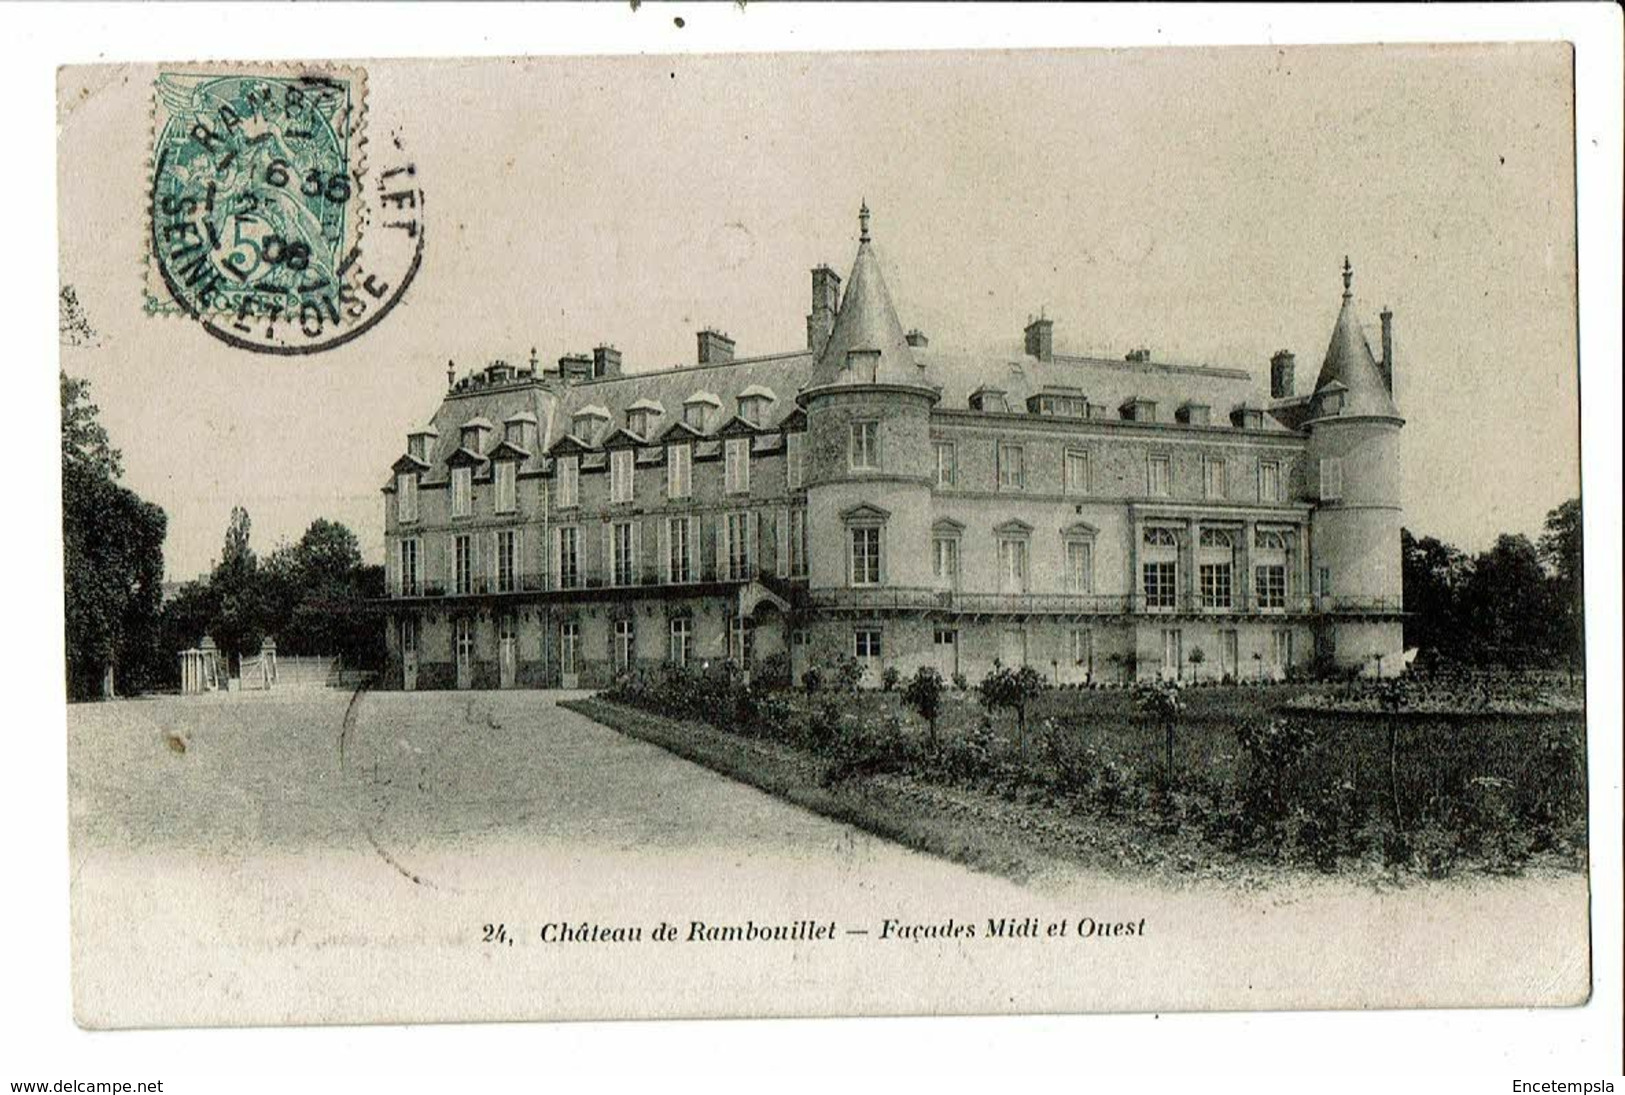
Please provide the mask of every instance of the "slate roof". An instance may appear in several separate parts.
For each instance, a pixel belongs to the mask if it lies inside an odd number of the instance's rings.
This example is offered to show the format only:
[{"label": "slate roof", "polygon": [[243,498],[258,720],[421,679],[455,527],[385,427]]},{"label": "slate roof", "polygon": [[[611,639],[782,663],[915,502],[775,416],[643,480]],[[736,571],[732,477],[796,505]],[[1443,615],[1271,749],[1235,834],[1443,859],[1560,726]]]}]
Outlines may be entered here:
[{"label": "slate roof", "polygon": [[1399,413],[1355,313],[1352,291],[1352,269],[1345,259],[1344,278],[1345,286],[1341,306],[1315,389],[1317,395],[1340,383],[1346,390],[1341,416],[1372,415],[1398,418]]}]

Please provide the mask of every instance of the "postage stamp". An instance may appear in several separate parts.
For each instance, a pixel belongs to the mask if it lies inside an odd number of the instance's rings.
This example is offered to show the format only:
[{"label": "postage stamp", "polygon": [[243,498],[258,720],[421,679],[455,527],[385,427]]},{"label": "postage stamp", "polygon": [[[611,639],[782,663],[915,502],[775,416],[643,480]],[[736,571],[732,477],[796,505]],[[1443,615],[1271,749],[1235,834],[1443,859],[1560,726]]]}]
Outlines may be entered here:
[{"label": "postage stamp", "polygon": [[[412,214],[389,223],[382,247],[369,239],[364,150],[365,71],[355,67],[183,66],[159,71],[154,83],[149,253],[145,289],[146,312],[192,317],[218,337],[239,347],[270,353],[312,353],[348,342],[383,317],[402,295],[421,254],[420,196],[412,186],[379,196],[383,205]],[[380,174],[380,181],[415,179],[416,166],[406,162]]]}]

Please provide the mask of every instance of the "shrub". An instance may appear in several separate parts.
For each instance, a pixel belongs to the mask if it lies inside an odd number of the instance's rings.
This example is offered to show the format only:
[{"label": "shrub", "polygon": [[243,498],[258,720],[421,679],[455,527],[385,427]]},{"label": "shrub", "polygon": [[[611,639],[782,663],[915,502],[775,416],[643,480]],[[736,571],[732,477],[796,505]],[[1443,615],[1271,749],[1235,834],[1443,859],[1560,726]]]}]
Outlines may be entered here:
[{"label": "shrub", "polygon": [[1005,667],[995,660],[994,667],[979,684],[980,702],[991,712],[1000,709],[1013,709],[1017,717],[1018,747],[1024,758],[1026,751],[1026,729],[1028,708],[1033,699],[1047,688],[1047,680],[1033,668],[1025,665],[1017,669]]},{"label": "shrub", "polygon": [[1054,786],[1062,792],[1077,795],[1085,794],[1094,788],[1100,766],[1100,758],[1096,750],[1086,744],[1077,729],[1061,727],[1052,719],[1044,719],[1041,724],[1041,739],[1046,758],[1052,770]]},{"label": "shrub", "polygon": [[1303,765],[1315,745],[1315,735],[1311,726],[1296,720],[1274,720],[1266,723],[1244,722],[1237,731],[1237,739],[1247,759],[1241,782],[1241,823],[1244,837],[1253,842],[1274,843],[1280,835],[1279,828],[1301,804],[1297,797]]},{"label": "shrub", "polygon": [[921,666],[905,687],[902,698],[927,723],[933,748],[938,744],[937,726],[944,686],[940,672],[932,666]]},{"label": "shrub", "polygon": [[810,694],[820,691],[823,685],[823,674],[816,666],[806,670],[802,675],[801,682],[805,691]]},{"label": "shrub", "polygon": [[894,666],[887,666],[882,673],[881,678],[882,691],[890,693],[895,690],[901,679],[900,671]]},{"label": "shrub", "polygon": [[782,651],[776,651],[763,658],[752,679],[770,687],[784,687],[791,683],[791,675],[790,660],[788,654]]},{"label": "shrub", "polygon": [[1162,726],[1165,736],[1165,771],[1171,780],[1174,769],[1174,751],[1176,727],[1179,716],[1185,709],[1177,681],[1156,680],[1139,683],[1135,689],[1136,701],[1142,713],[1152,717]]},{"label": "shrub", "polygon": [[835,683],[839,690],[846,692],[853,692],[857,690],[862,679],[864,671],[862,663],[853,655],[843,654],[834,659],[832,672]]},{"label": "shrub", "polygon": [[889,715],[880,721],[860,719],[843,722],[832,748],[832,762],[825,771],[823,781],[826,786],[853,778],[905,771],[913,767],[918,759],[918,751],[905,732],[900,717]]},{"label": "shrub", "polygon": [[974,728],[962,737],[953,739],[946,743],[938,758],[939,771],[952,781],[966,785],[993,775],[996,769],[995,750],[996,741],[990,717],[983,715]]},{"label": "shrub", "polygon": [[951,678],[953,686],[956,690],[963,693],[969,690],[969,682],[967,677],[963,672],[957,671],[953,673]]}]

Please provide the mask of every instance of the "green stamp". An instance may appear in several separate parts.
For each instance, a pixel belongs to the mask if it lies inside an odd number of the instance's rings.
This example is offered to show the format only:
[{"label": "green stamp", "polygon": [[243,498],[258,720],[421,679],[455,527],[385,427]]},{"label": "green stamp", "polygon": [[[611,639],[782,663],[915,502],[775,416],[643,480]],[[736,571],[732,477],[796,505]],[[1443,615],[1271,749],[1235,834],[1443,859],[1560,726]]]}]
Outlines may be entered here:
[{"label": "green stamp", "polygon": [[[245,65],[233,70],[161,71],[155,82],[151,205],[151,244],[144,300],[148,313],[192,316],[216,333],[235,328],[227,340],[278,353],[311,353],[355,332],[372,306],[384,300],[378,273],[362,275],[363,179],[357,124],[361,116],[362,72],[356,69]],[[415,223],[411,235],[422,245]]]}]

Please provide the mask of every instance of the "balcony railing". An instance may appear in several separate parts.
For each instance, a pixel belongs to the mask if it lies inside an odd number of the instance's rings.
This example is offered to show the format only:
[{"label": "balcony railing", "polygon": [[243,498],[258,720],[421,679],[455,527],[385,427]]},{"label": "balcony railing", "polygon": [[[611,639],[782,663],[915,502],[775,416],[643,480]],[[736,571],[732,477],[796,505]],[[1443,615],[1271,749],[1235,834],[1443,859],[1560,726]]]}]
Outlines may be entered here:
[{"label": "balcony railing", "polygon": [[1312,597],[1287,597],[1269,605],[1233,598],[1229,604],[1212,604],[1197,594],[1177,594],[1171,597],[1148,598],[1140,594],[1026,593],[971,592],[913,588],[856,588],[806,590],[800,600],[810,608],[840,611],[952,613],[974,615],[1065,615],[1069,616],[1158,615],[1234,617],[1239,616],[1302,616],[1318,610]]}]

